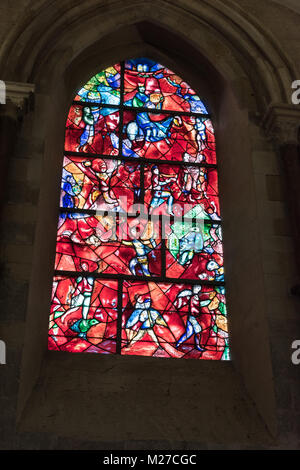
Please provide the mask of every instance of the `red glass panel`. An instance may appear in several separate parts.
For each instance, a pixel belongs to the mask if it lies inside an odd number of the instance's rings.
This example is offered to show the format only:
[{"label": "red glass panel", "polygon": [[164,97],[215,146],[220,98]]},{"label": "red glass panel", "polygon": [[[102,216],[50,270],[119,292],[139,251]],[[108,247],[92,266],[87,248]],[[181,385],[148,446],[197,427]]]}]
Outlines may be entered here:
[{"label": "red glass panel", "polygon": [[65,146],[66,151],[108,155],[118,155],[119,141],[119,111],[112,108],[103,108],[94,106],[82,105],[72,105],[69,112],[66,125]]},{"label": "red glass panel", "polygon": [[187,83],[173,72],[159,64],[148,59],[133,59],[125,62],[124,85],[124,104],[128,106],[137,107],[144,107],[153,109],[182,111],[207,114],[206,108],[204,104]]},{"label": "red glass panel", "polygon": [[73,352],[83,352],[116,353],[117,322],[117,291],[118,285],[117,281],[94,279],[90,277],[77,277],[55,276],[53,282],[51,309],[49,323],[49,349]]},{"label": "red glass panel", "polygon": [[122,354],[129,355],[141,355],[159,357],[194,358],[199,359],[214,359],[219,360],[228,355],[228,340],[225,299],[225,288],[219,288],[174,284],[161,284],[138,282],[131,283],[126,281],[124,285],[122,331]]},{"label": "red glass panel", "polygon": [[[224,274],[214,130],[205,105],[190,87],[173,72],[150,59],[138,58],[107,68],[90,79],[78,92],[67,117],[59,219],[49,333],[49,349],[73,352],[116,353],[121,350],[121,354],[203,359],[229,359],[229,353],[224,286]],[[202,285],[192,285],[193,281]]]},{"label": "red glass panel", "polygon": [[166,227],[167,238],[166,265],[166,276],[175,279],[197,279],[201,281],[211,281],[224,282],[223,251],[221,227],[218,225],[211,225],[198,221],[197,223],[187,222],[176,222]]},{"label": "red glass panel", "polygon": [[124,163],[119,160],[95,158],[91,159],[73,156],[65,156],[62,176],[61,207],[65,208],[92,209],[106,211],[123,211],[128,212],[130,207],[134,204],[138,202],[138,198],[140,186],[140,165],[133,163]]},{"label": "red glass panel", "polygon": [[216,220],[220,219],[217,172],[215,169],[200,167],[180,166],[164,164],[152,165],[145,165],[145,204],[149,213],[154,214],[159,214],[174,215],[179,217],[184,215],[189,217],[204,218]]},{"label": "red glass panel", "polygon": [[[141,221],[137,223],[137,219],[117,219],[117,217],[100,215],[90,216],[86,214],[62,214],[59,220],[59,225],[57,239],[55,269],[62,271],[83,271],[110,274],[161,276],[161,258],[160,235],[159,227],[155,228],[150,223]],[[139,235],[134,236],[135,230]]]},{"label": "red glass panel", "polygon": [[209,119],[193,116],[178,115],[176,116],[165,113],[157,114],[150,113],[145,112],[137,113],[130,111],[125,111],[123,123],[123,155],[131,157],[141,157],[152,159],[178,161],[184,161],[194,163],[216,163],[215,148],[215,139],[212,125]]}]

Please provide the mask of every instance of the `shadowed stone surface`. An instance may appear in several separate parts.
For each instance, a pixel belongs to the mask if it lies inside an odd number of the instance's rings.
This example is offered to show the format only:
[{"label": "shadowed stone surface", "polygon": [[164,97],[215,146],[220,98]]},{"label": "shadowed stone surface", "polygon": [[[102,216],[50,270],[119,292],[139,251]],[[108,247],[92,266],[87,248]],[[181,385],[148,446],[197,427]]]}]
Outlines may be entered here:
[{"label": "shadowed stone surface", "polygon": [[[172,2],[127,0],[118,2],[63,0],[57,2],[17,0],[12,4],[0,2],[0,67],[6,80],[35,83],[35,109],[25,115],[14,139],[14,149],[8,157],[5,179],[7,190],[2,202],[0,268],[0,338],[7,343],[7,366],[0,366],[1,449],[149,449],[300,448],[300,368],[291,364],[291,342],[300,338],[299,299],[291,297],[289,289],[299,281],[286,195],[281,164],[275,141],[267,139],[260,122],[270,103],[289,103],[291,81],[300,77],[299,18],[288,6],[293,3],[267,0],[194,1],[178,0]],[[120,59],[142,54],[150,55],[174,69],[211,103],[216,134],[220,180],[221,206],[224,222],[225,260],[233,363],[220,363],[106,356],[56,354],[47,352],[47,327],[57,221],[60,178],[66,113],[76,89],[96,72]]]}]

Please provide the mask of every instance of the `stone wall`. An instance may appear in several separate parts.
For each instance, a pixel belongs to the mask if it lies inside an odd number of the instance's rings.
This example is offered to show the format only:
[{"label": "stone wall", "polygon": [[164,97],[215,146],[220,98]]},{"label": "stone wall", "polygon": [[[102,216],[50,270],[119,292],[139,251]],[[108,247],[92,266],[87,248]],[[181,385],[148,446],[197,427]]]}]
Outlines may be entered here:
[{"label": "stone wall", "polygon": [[[118,18],[106,2],[100,2],[103,9],[74,30],[62,27],[62,37],[53,38],[38,51],[24,49],[24,59],[6,56],[4,76],[7,80],[33,82],[36,87],[34,108],[17,119],[18,132],[7,133],[0,138],[15,141],[7,162],[6,192],[1,213],[1,260],[0,337],[7,343],[7,365],[0,366],[1,448],[25,449],[88,448],[118,449],[157,448],[265,448],[300,447],[300,394],[299,367],[291,364],[291,342],[300,337],[299,301],[290,295],[290,288],[300,280],[294,258],[294,248],[282,164],[274,141],[268,140],[262,128],[262,104],[267,107],[271,94],[288,96],[290,89],[280,90],[275,79],[272,85],[256,80],[255,62],[250,61],[252,41],[248,57],[241,57],[240,44],[231,45],[225,35],[229,25],[218,16],[218,8],[253,16],[253,22],[265,35],[277,39],[289,63],[296,64],[291,75],[296,73],[300,57],[298,19],[291,11],[270,1],[246,0],[231,2],[224,8],[217,0],[211,3],[217,6],[212,19],[216,32],[202,20],[198,1],[157,2],[167,12],[173,36],[145,12],[140,16],[124,6]],[[174,68],[197,89],[204,89],[213,107],[219,156],[221,201],[224,220],[225,264],[228,276],[228,300],[232,321],[233,362],[225,364],[143,358],[96,357],[47,353],[47,322],[54,251],[65,116],[69,101],[77,87],[95,71],[125,56],[129,53],[150,53]],[[13,12],[8,3],[0,3],[1,35],[6,40],[20,24],[27,28],[19,46],[29,43],[37,36],[37,25],[49,35],[51,25],[43,26],[50,7],[43,0],[34,2],[16,1]],[[281,62],[274,60],[272,74],[287,87],[290,82]],[[60,2],[53,15],[68,6],[77,6],[79,16],[82,2]],[[184,7],[188,14],[176,20],[176,7]],[[193,53],[184,58],[186,48],[191,44]],[[5,51],[2,41],[0,64]],[[138,26],[131,27],[134,15]],[[266,71],[271,66],[265,58]]]}]

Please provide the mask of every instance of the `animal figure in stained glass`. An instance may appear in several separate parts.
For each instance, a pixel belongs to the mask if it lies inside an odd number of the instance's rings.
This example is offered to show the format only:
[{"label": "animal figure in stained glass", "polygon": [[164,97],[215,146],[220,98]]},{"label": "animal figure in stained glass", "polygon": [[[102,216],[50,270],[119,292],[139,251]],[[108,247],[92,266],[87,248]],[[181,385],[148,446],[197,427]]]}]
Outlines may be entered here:
[{"label": "animal figure in stained glass", "polygon": [[87,338],[87,333],[90,329],[91,328],[99,323],[96,319],[92,319],[88,320],[81,319],[72,324],[73,325],[69,328],[74,332],[78,333],[78,337],[82,338],[86,340]]}]

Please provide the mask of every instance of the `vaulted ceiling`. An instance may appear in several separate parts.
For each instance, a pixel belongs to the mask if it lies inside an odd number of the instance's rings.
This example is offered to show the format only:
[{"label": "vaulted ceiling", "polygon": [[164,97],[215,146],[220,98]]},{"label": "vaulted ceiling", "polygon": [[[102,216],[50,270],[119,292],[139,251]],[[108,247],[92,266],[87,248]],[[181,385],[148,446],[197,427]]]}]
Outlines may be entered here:
[{"label": "vaulted ceiling", "polygon": [[300,13],[300,1],[298,0],[272,0],[272,1],[281,5],[289,8],[293,10],[298,13]]}]

